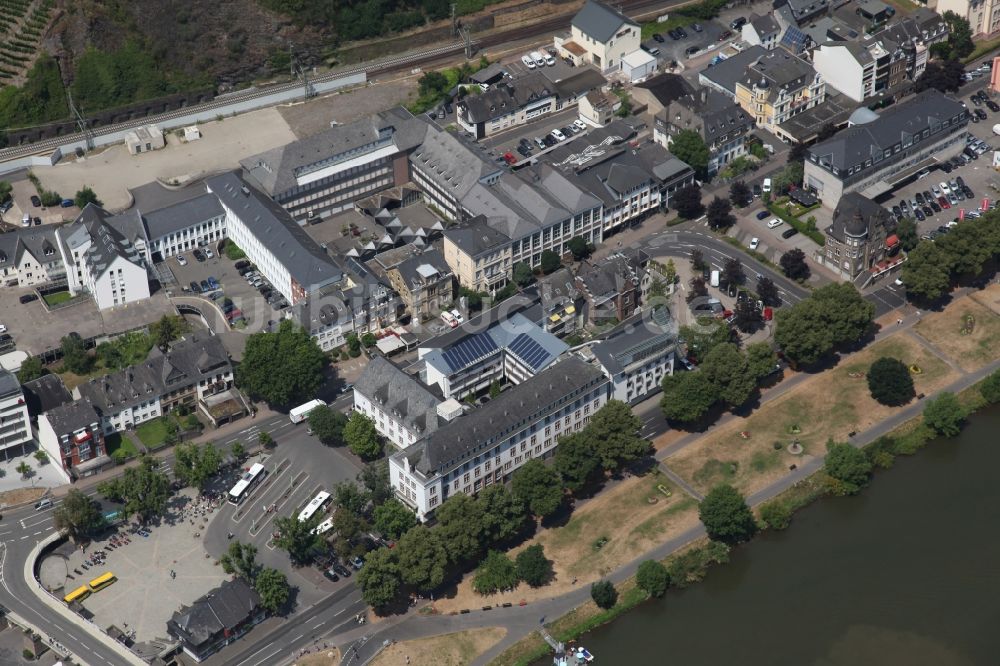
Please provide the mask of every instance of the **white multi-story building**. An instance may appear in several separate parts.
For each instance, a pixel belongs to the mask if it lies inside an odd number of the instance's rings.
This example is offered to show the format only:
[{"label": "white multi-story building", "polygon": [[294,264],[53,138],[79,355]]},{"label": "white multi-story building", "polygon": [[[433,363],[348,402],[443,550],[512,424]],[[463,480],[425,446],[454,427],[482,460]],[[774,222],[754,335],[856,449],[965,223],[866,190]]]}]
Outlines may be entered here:
[{"label": "white multi-story building", "polygon": [[603,341],[591,347],[591,352],[613,385],[613,398],[628,404],[634,404],[659,391],[664,377],[673,374],[677,339],[676,324],[665,307],[660,306],[652,310],[649,317],[638,316],[625,322]]},{"label": "white multi-story building", "polygon": [[554,44],[561,56],[571,58],[577,64],[591,64],[605,72],[621,69],[623,59],[628,55],[640,49],[641,37],[641,28],[637,23],[613,8],[596,0],[588,0],[572,20],[569,35],[555,36]]},{"label": "white multi-story building", "polygon": [[354,384],[354,410],[368,416],[374,423],[377,431],[398,449],[403,449],[437,429],[446,420],[438,415],[438,407],[444,402],[432,393],[414,377],[405,373],[382,356],[376,356],[366,366],[364,371]]},{"label": "white multi-story building", "polygon": [[600,369],[574,356],[569,356],[468,414],[441,425],[435,430],[389,458],[390,482],[398,498],[414,510],[420,520],[424,520],[449,497],[457,493],[474,494],[492,484],[505,482],[513,472],[530,459],[550,456],[557,446],[559,437],[581,430],[610,397],[610,383]]},{"label": "white multi-story building", "polygon": [[216,243],[227,237],[226,216],[217,196],[207,193],[188,200],[159,209],[142,215],[150,242],[150,253],[153,261],[159,261],[186,251]]},{"label": "white multi-story building", "polygon": [[66,277],[66,268],[59,253],[55,227],[50,225],[18,229],[0,234],[0,286],[33,286],[56,281]]},{"label": "white multi-story building", "polygon": [[32,440],[32,435],[27,404],[20,383],[14,374],[0,367],[0,451],[4,460],[8,460],[13,456],[25,455],[25,445]]}]

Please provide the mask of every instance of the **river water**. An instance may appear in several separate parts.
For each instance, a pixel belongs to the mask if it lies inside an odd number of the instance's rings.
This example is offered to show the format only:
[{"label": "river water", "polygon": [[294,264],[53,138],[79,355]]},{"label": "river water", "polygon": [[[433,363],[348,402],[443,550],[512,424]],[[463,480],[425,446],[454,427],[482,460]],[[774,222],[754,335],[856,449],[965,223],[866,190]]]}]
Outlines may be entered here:
[{"label": "river water", "polygon": [[796,514],[788,531],[766,534],[733,552],[731,562],[711,570],[704,581],[685,590],[671,590],[663,599],[646,604],[580,639],[601,664],[645,664],[770,666],[785,665],[846,666],[962,666],[1000,664],[1000,408],[976,415],[959,438],[933,442],[913,456],[898,458],[892,469],[879,473],[871,485],[857,497],[824,499]]}]

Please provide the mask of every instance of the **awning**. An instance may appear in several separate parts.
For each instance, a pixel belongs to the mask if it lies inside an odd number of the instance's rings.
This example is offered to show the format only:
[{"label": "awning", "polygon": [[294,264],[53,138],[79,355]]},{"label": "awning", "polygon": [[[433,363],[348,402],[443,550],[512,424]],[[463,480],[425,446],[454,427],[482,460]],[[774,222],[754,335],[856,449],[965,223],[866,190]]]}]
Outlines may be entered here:
[{"label": "awning", "polygon": [[554,314],[549,317],[550,322],[557,322],[560,320],[560,316],[558,314]]},{"label": "awning", "polygon": [[571,314],[575,313],[575,306],[569,305],[565,310],[566,314]]},{"label": "awning", "polygon": [[384,354],[388,355],[397,350],[404,348],[405,345],[400,338],[394,335],[390,335],[380,339],[376,343],[377,348]]},{"label": "awning", "polygon": [[894,234],[887,237],[886,242],[886,248],[890,248],[894,246],[899,243],[898,237]]}]

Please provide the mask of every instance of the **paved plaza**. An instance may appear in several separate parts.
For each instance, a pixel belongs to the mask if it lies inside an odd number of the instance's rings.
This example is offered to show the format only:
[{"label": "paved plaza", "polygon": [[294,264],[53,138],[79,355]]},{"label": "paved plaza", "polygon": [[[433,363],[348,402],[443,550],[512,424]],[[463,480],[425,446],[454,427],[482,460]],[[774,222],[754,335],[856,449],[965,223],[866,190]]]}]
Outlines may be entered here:
[{"label": "paved plaza", "polygon": [[[128,536],[131,542],[113,549],[106,538],[93,542],[85,551],[65,546],[42,561],[40,573],[42,584],[54,593],[63,594],[106,572],[112,572],[119,578],[116,583],[90,596],[82,604],[93,616],[94,623],[104,631],[112,625],[130,634],[137,643],[148,642],[167,637],[166,622],[182,605],[188,605],[228,577],[214,559],[207,554],[202,544],[202,532],[215,511],[196,498],[194,490],[186,489],[170,499],[165,517],[159,524],[146,528],[150,533],[149,537],[132,534],[123,526],[118,532]],[[81,566],[93,552],[101,549],[107,553],[105,563],[85,570]]]}]

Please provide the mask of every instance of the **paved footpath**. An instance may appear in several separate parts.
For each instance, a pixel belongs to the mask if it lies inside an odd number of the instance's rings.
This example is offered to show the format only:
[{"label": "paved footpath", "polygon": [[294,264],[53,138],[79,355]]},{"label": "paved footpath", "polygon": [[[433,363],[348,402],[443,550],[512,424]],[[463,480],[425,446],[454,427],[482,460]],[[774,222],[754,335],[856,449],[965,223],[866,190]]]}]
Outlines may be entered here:
[{"label": "paved footpath", "polygon": [[[344,655],[344,664],[365,664],[373,658],[386,638],[398,641],[410,640],[477,628],[499,626],[507,629],[507,634],[501,641],[476,659],[472,666],[483,666],[542,624],[562,616],[589,599],[589,588],[584,586],[563,595],[532,603],[524,607],[496,608],[452,616],[416,615],[386,619],[378,624],[358,628],[336,637]],[[634,575],[640,563],[648,559],[663,559],[679,549],[706,536],[703,525],[697,525],[669,539],[611,573],[607,578],[618,584]],[[859,448],[867,445],[921,414],[927,398],[915,402],[868,429],[857,434],[850,443]],[[754,507],[772,499],[822,468],[825,459],[816,457],[746,499]],[[957,393],[971,386],[1000,368],[1000,359],[976,371],[965,373],[959,378],[933,395],[947,391]],[[800,373],[766,392],[761,403],[773,400],[816,375]],[[905,317],[901,323],[887,326],[877,333],[869,345],[915,325],[920,319],[919,312]],[[693,433],[658,451],[655,458],[663,460],[699,440],[705,433]],[[719,420],[717,426],[736,416],[728,414]],[[360,644],[356,658],[350,650],[354,644]]]}]

